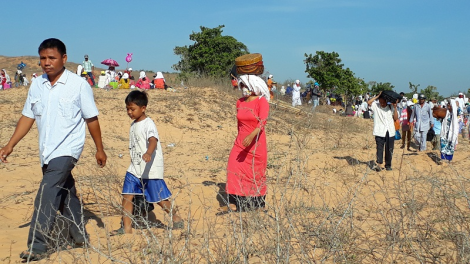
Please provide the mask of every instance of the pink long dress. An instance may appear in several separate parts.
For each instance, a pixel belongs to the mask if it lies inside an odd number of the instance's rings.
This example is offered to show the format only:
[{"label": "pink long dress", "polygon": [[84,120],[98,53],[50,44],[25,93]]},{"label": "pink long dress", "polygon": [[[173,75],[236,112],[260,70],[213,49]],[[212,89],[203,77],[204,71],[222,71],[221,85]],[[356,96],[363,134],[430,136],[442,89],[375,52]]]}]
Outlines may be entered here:
[{"label": "pink long dress", "polygon": [[[237,104],[238,134],[228,159],[226,193],[241,196],[249,196],[253,197],[266,195],[266,178],[267,156],[267,147],[265,129],[264,129],[269,112],[269,104],[264,97],[260,97],[246,103],[245,98],[238,99]],[[255,136],[250,146],[244,147],[242,142],[256,127],[261,129],[258,140]]]}]

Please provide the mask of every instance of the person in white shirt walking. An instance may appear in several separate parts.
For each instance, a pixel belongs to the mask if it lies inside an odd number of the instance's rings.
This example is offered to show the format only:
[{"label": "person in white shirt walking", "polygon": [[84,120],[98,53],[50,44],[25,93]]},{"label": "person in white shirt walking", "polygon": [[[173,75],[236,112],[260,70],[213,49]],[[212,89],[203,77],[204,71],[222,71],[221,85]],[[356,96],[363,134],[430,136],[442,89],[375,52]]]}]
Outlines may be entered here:
[{"label": "person in white shirt walking", "polygon": [[38,50],[41,67],[45,73],[32,82],[22,113],[14,133],[7,145],[0,149],[0,161],[6,162],[14,147],[28,132],[36,121],[39,137],[39,151],[43,177],[34,204],[27,245],[29,249],[20,253],[20,258],[30,261],[39,260],[47,256],[49,235],[60,210],[61,216],[69,225],[69,232],[76,246],[82,246],[87,242],[87,237],[81,204],[76,194],[75,181],[71,173],[81,154],[85,143],[85,127],[87,126],[96,146],[96,161],[101,168],[105,166],[107,158],[103,148],[100,126],[97,117],[98,113],[91,88],[85,80],[70,71],[66,70],[64,66],[67,60],[66,48],[63,42],[57,39],[51,38],[43,41],[40,45]]},{"label": "person in white shirt walking", "polygon": [[132,221],[130,217],[133,211],[133,200],[136,195],[144,196],[146,202],[158,204],[166,212],[172,216],[172,229],[180,229],[184,227],[184,223],[180,216],[176,215],[176,210],[170,201],[171,193],[164,180],[164,169],[163,154],[159,135],[155,124],[151,118],[147,117],[145,112],[147,108],[148,100],[147,94],[143,91],[136,90],[129,93],[125,100],[128,116],[135,121],[131,124],[130,133],[129,147],[131,159],[131,164],[127,170],[123,185],[122,194],[123,219],[121,228],[113,231],[111,235],[121,235],[127,233],[132,233]]},{"label": "person in white shirt walking", "polygon": [[[383,96],[381,91],[379,94],[368,101],[368,104],[373,112],[374,125],[373,130],[373,134],[375,137],[377,150],[376,157],[376,164],[371,168],[378,171],[382,170],[381,164],[383,164],[384,148],[385,146],[385,170],[392,170],[392,159],[394,146],[395,128],[394,121],[398,119],[398,115],[396,107],[396,102],[388,104],[386,98]],[[378,98],[380,102],[374,102]]]}]

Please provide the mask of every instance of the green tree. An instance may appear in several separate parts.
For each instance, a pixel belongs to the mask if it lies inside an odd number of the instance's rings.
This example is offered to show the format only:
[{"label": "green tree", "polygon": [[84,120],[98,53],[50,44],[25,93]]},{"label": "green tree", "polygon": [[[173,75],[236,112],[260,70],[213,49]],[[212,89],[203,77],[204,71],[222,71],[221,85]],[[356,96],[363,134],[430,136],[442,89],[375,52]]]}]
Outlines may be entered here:
[{"label": "green tree", "polygon": [[371,95],[375,95],[379,93],[380,91],[389,90],[393,90],[394,86],[389,82],[385,83],[380,82],[378,83],[374,82],[374,83],[370,89]]},{"label": "green tree", "polygon": [[246,45],[238,41],[233,36],[222,36],[224,25],[220,25],[215,28],[209,28],[200,26],[201,32],[194,32],[189,36],[190,40],[194,41],[194,44],[187,46],[178,46],[174,48],[174,54],[180,56],[180,61],[172,66],[173,69],[179,71],[182,76],[186,76],[190,74],[194,74],[197,76],[207,75],[217,77],[224,77],[228,75],[234,63],[235,58],[248,53]]},{"label": "green tree", "polygon": [[365,93],[367,90],[367,84],[362,79],[355,77],[354,73],[348,68],[342,70],[342,76],[340,82],[340,84],[336,90],[336,92],[342,94],[346,95],[346,98],[349,99],[353,96],[356,96]]},{"label": "green tree", "polygon": [[431,100],[432,98],[436,98],[436,100],[439,96],[439,92],[437,92],[437,88],[434,86],[428,85],[425,89],[421,89],[420,92],[420,93],[425,95],[427,99],[427,100]]},{"label": "green tree", "polygon": [[306,65],[306,69],[307,77],[315,79],[320,85],[320,90],[326,91],[340,86],[343,73],[343,64],[341,64],[341,60],[338,53],[334,52],[329,53],[322,51],[316,51],[316,53],[314,56],[305,54],[306,59],[304,61]]},{"label": "green tree", "polygon": [[420,84],[412,84],[410,81],[409,83],[409,87],[411,91],[412,94],[416,94],[418,91],[418,86],[419,88]]}]

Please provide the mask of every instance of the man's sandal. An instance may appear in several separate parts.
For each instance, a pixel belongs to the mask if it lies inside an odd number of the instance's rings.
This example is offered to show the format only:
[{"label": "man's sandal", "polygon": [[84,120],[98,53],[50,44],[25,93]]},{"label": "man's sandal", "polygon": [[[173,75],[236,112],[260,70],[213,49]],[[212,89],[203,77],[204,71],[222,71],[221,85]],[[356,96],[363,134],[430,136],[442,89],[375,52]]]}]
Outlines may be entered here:
[{"label": "man's sandal", "polygon": [[34,261],[38,261],[43,259],[47,257],[47,253],[38,253],[31,251],[22,251],[24,252],[20,253],[20,258],[24,260]]}]

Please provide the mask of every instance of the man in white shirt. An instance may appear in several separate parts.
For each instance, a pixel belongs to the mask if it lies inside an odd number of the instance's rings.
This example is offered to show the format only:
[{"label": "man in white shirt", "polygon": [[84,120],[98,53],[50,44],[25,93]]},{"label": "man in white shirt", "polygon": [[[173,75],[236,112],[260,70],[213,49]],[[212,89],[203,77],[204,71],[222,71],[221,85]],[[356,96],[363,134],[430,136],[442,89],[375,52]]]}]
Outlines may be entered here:
[{"label": "man in white shirt", "polygon": [[[389,171],[392,170],[391,164],[392,160],[394,145],[395,130],[394,121],[398,119],[398,115],[396,107],[397,104],[396,101],[392,103],[388,103],[384,96],[382,96],[382,91],[378,95],[372,98],[367,102],[373,112],[374,121],[373,134],[375,137],[377,150],[376,159],[376,164],[371,168],[378,171],[382,170],[381,165],[383,162],[384,150],[385,146],[385,169]],[[374,102],[378,98],[380,102]]]},{"label": "man in white shirt", "polygon": [[31,261],[39,260],[47,256],[48,249],[48,238],[53,226],[59,210],[69,226],[69,233],[77,246],[86,244],[87,237],[82,214],[82,207],[76,194],[75,181],[71,173],[81,154],[85,141],[85,127],[87,126],[91,136],[95,143],[97,151],[95,156],[99,167],[105,166],[107,157],[103,149],[100,127],[97,117],[98,113],[91,88],[87,82],[64,67],[67,60],[66,48],[63,42],[57,39],[51,38],[43,41],[38,48],[41,67],[45,73],[32,82],[22,113],[14,133],[7,145],[0,149],[0,161],[7,162],[7,158],[12,152],[17,143],[26,135],[32,126],[36,122],[39,138],[39,151],[43,177],[34,204],[34,210],[31,220],[30,230],[27,243],[28,249],[20,254],[20,258]]}]

